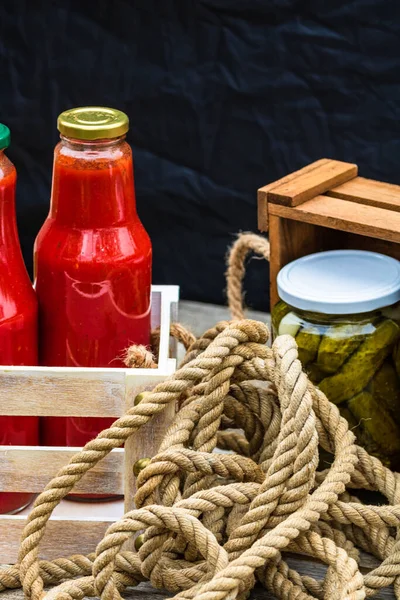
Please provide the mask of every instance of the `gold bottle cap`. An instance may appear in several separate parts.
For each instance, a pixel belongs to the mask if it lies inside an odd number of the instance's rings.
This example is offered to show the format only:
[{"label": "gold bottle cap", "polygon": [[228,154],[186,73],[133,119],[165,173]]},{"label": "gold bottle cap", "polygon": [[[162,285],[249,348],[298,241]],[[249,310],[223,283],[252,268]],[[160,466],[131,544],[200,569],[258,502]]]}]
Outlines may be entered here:
[{"label": "gold bottle cap", "polygon": [[129,120],[127,115],[121,111],[115,109],[104,107],[81,107],[65,111],[59,115],[57,122],[57,128],[62,135],[76,139],[85,140],[112,139],[126,134],[129,128]]}]

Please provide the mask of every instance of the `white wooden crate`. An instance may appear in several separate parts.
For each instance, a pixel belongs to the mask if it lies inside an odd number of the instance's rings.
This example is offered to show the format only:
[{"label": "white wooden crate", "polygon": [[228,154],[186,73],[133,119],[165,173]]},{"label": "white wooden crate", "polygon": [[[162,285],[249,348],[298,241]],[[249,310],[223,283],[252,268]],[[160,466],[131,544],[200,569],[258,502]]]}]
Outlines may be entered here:
[{"label": "white wooden crate", "polygon": [[[131,407],[137,394],[153,387],[173,373],[176,368],[176,344],[170,345],[170,323],[177,320],[179,290],[178,286],[152,286],[152,328],[160,326],[160,346],[157,369],[140,369],[49,367],[0,367],[0,415],[43,416],[120,417]],[[80,493],[125,495],[125,510],[132,510],[135,481],[132,466],[137,459],[154,455],[175,412],[175,407],[171,405],[130,438],[123,449],[115,449],[82,478],[74,491]],[[56,473],[80,448],[24,446],[0,446],[0,492],[26,492],[39,493]],[[57,556],[91,552],[103,536],[113,517],[80,518],[52,517],[48,524],[40,555],[44,558],[53,558]],[[19,515],[0,515],[0,563],[14,563],[17,559],[19,542],[26,517]]]}]

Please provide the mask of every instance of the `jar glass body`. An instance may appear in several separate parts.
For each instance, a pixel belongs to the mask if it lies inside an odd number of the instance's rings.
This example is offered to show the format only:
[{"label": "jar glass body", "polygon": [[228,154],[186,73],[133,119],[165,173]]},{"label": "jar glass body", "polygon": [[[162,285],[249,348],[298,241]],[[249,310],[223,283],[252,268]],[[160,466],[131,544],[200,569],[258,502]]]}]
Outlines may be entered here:
[{"label": "jar glass body", "polygon": [[371,453],[381,459],[384,464],[396,470],[400,470],[400,304],[360,314],[348,315],[331,315],[309,312],[292,307],[280,300],[272,310],[273,336],[287,334],[294,336],[298,347],[299,358],[311,381],[325,393],[328,399],[337,405],[341,413],[347,420],[359,443]]},{"label": "jar glass body", "polygon": [[[35,242],[34,260],[35,268],[35,284],[39,302],[40,351],[40,364],[48,366],[108,367],[124,367],[123,358],[125,349],[132,344],[150,344],[150,310],[152,249],[150,240],[137,214],[134,188],[132,152],[124,137],[110,140],[84,141],[61,137],[61,141],[55,148],[50,212]],[[42,420],[41,439],[44,445],[82,446],[113,422],[111,418],[46,418]]]},{"label": "jar glass body", "polygon": [[[16,169],[2,151],[0,151],[0,365],[37,365],[37,300],[23,260],[17,232],[15,208]],[[39,444],[38,417],[0,416],[0,445],[35,445]],[[28,504],[34,496],[27,493],[0,493],[0,514],[16,512]]]}]

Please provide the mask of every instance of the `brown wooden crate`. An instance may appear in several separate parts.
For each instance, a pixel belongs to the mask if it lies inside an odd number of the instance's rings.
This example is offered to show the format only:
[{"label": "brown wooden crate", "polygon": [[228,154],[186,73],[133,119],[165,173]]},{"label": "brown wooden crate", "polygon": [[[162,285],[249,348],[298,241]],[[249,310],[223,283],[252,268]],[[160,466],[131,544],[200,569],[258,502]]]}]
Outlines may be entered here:
[{"label": "brown wooden crate", "polygon": [[271,306],[277,301],[276,277],[280,269],[289,262],[310,253],[333,249],[359,248],[380,252],[400,259],[400,186],[393,185],[356,176],[358,167],[349,163],[323,159],[264,187],[258,191],[258,205],[259,227],[262,231],[269,231],[271,247],[270,283],[271,291]]}]

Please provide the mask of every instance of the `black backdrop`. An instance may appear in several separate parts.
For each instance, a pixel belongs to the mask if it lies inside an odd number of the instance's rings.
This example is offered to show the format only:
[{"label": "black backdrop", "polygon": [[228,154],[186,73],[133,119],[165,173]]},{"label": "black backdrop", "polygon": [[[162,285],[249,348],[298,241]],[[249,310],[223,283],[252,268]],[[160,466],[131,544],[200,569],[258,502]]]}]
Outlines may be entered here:
[{"label": "black backdrop", "polygon": [[[56,116],[65,108],[90,104],[104,104],[125,110],[131,118],[130,141],[134,150],[139,213],[154,242],[154,282],[180,284],[184,298],[222,303],[224,299],[224,254],[236,231],[256,229],[256,188],[323,156],[359,163],[361,174],[400,184],[400,0],[117,0],[67,1],[1,0],[0,5],[0,119],[12,129],[12,146],[8,154],[19,170],[18,213],[21,241],[30,270],[33,240],[48,211],[53,148],[57,141]],[[259,261],[253,261],[247,283],[249,305],[267,308],[267,267]]]}]

